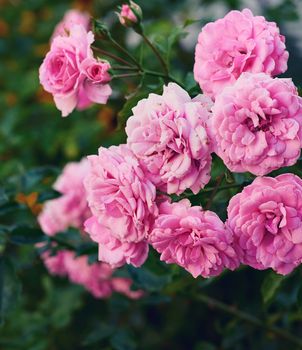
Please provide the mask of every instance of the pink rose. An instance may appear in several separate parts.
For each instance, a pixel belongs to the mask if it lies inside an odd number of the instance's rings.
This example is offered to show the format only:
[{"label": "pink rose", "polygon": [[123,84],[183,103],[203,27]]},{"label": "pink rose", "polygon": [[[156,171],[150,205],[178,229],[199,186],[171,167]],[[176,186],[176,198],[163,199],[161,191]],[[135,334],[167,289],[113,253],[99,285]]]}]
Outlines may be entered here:
[{"label": "pink rose", "polygon": [[246,9],[242,11],[231,11],[225,17],[203,27],[198,39],[195,54],[194,77],[204,92],[214,98],[224,87],[235,82],[242,72],[251,72],[256,73],[263,72],[272,76],[285,72],[287,68],[288,53],[285,48],[285,37],[279,34],[279,29],[275,22],[267,22],[263,16],[254,16],[250,10]]},{"label": "pink rose", "polygon": [[85,191],[83,183],[83,179],[89,173],[89,163],[87,159],[84,159],[79,162],[73,162],[66,165],[62,173],[58,178],[54,185],[54,189],[62,193],[61,197],[51,200],[46,202],[42,211],[38,217],[38,221],[42,229],[46,234],[51,236],[64,231],[69,227],[82,228],[85,220],[91,215],[85,196]]},{"label": "pink rose", "polygon": [[104,263],[98,263],[89,264],[87,256],[76,257],[74,252],[62,250],[52,257],[48,252],[43,253],[41,256],[46,267],[51,274],[61,276],[67,276],[71,282],[81,285],[87,290],[96,298],[105,298],[110,297],[113,291],[123,294],[129,298],[133,299],[137,299],[143,296],[143,292],[141,290],[131,291],[132,280],[128,278],[113,277],[114,270],[108,265]]},{"label": "pink rose", "polygon": [[244,188],[242,192],[234,196],[230,201],[228,208],[228,219],[226,224],[233,232],[239,257],[242,263],[249,265],[257,269],[262,269],[271,268],[277,272],[284,275],[289,273],[302,262],[302,181],[299,177],[292,174],[283,174],[275,178],[267,177],[257,177],[252,184]]},{"label": "pink rose", "polygon": [[108,263],[111,267],[115,268],[120,267],[127,263],[137,267],[141,266],[147,258],[148,254],[148,243],[144,240],[137,242],[123,242],[116,238],[113,232],[105,226],[101,224],[94,215],[85,222],[85,231],[89,234],[91,239],[99,244],[99,260]]},{"label": "pink rose", "polygon": [[[106,103],[108,98],[111,93],[111,89],[108,83],[109,76],[108,74],[109,64],[94,59],[92,51],[90,47],[94,40],[93,32],[87,32],[83,26],[79,25],[75,25],[70,28],[69,36],[56,36],[52,42],[50,50],[47,54],[40,68],[39,73],[40,81],[46,91],[53,95],[56,106],[62,113],[63,118],[71,113],[74,108],[87,108],[92,102],[101,103]],[[101,73],[103,75],[101,80]]]},{"label": "pink rose", "polygon": [[78,220],[82,215],[83,210],[81,205],[80,212],[81,213],[79,216],[79,209],[76,196],[71,195],[65,195],[65,196],[55,199],[46,202],[41,213],[39,214],[38,219],[39,224],[44,233],[51,236],[64,231],[71,226],[76,227],[82,223],[82,219]]},{"label": "pink rose", "polygon": [[132,280],[127,278],[121,278],[117,277],[112,279],[112,284],[113,290],[117,292],[125,295],[131,299],[137,299],[141,298],[144,294],[145,293],[141,290],[131,290]]},{"label": "pink rose", "polygon": [[95,263],[90,265],[88,262],[88,257],[86,256],[75,257],[75,252],[68,252],[65,257],[65,264],[68,275],[71,282],[82,285],[96,298],[104,298],[109,297],[112,293],[112,287],[111,282],[112,270],[107,264],[99,263]]},{"label": "pink rose", "polygon": [[184,268],[196,278],[200,275],[206,278],[207,277],[219,275],[225,267],[233,270],[238,267],[238,260],[235,252],[232,246],[233,242],[233,236],[231,231],[227,229],[223,223],[216,214],[210,211],[203,211],[201,207],[195,206],[191,207],[189,200],[185,199],[179,202],[171,203],[167,201],[161,204],[159,208],[159,215],[155,222],[154,227],[149,239],[151,244],[161,255],[161,260],[167,263],[175,263]]},{"label": "pink rose", "polygon": [[61,22],[58,23],[54,30],[54,32],[51,39],[52,42],[54,38],[58,36],[68,36],[71,29],[74,25],[82,25],[87,32],[90,28],[90,18],[89,14],[73,9],[66,12]]},{"label": "pink rose", "polygon": [[78,106],[79,109],[83,109],[83,100],[87,101],[86,105],[90,105],[92,102],[102,104],[106,104],[107,101],[112,92],[112,90],[108,83],[111,79],[109,72],[110,64],[106,61],[97,60],[91,57],[89,57],[82,62],[81,66],[81,70],[84,77],[83,83],[83,87],[81,93],[79,97]]},{"label": "pink rose", "polygon": [[137,22],[137,18],[131,9],[129,5],[125,4],[123,4],[121,10],[121,11],[119,15],[120,23],[125,26],[129,23],[135,23]]},{"label": "pink rose", "polygon": [[65,276],[67,275],[67,272],[65,264],[65,256],[67,251],[62,250],[62,251],[57,252],[56,255],[50,255],[49,251],[44,252],[41,256],[45,265],[47,269],[52,275]]},{"label": "pink rose", "polygon": [[127,142],[130,148],[140,161],[141,165],[157,188],[170,194],[180,194],[188,188],[196,193],[207,184],[210,179],[211,157],[210,153],[212,149],[206,128],[206,124],[210,115],[209,109],[211,105],[211,100],[201,96],[191,99],[187,92],[174,83],[170,83],[164,90],[162,95],[150,94],[148,98],[141,100],[133,110],[133,115],[127,120],[126,132],[128,136]]},{"label": "pink rose", "polygon": [[84,181],[87,194],[87,199],[92,212],[102,224],[108,228],[117,239],[123,242],[139,242],[146,238],[153,221],[154,216],[157,214],[157,207],[155,203],[156,193],[155,187],[146,177],[134,155],[126,145],[112,146],[108,149],[100,147],[99,154],[88,157],[91,167],[91,169]]},{"label": "pink rose", "polygon": [[142,18],[142,12],[141,8],[137,4],[132,1],[130,1],[130,5],[126,4],[123,4],[121,8],[120,13],[118,13],[118,15],[120,22],[123,26],[130,27],[139,22]]},{"label": "pink rose", "polygon": [[225,164],[231,171],[240,172],[248,171],[256,175],[264,175],[278,168],[295,164],[300,155],[300,151],[302,143],[302,103],[295,87],[290,79],[274,79],[263,73],[253,74],[244,72],[233,86],[225,88],[223,92],[217,96],[213,109],[213,117],[211,121],[211,128],[216,144],[216,152],[223,160]]}]

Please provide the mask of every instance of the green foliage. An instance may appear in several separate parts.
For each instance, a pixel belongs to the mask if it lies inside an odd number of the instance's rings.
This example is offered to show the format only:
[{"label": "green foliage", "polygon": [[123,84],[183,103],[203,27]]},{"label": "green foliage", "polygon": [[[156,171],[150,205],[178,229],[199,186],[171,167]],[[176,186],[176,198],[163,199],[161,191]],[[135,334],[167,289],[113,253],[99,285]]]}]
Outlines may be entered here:
[{"label": "green foliage", "polygon": [[287,278],[281,275],[277,275],[276,273],[271,273],[266,276],[266,277],[261,287],[261,289],[263,300],[264,303],[267,304],[272,301],[285,278]]},{"label": "green foliage", "polygon": [[[67,162],[80,159],[88,154],[95,154],[99,146],[108,146],[125,142],[124,127],[134,106],[151,92],[160,93],[164,82],[169,80],[164,74],[163,68],[150,49],[141,41],[129,40],[130,35],[112,16],[106,13],[122,3],[118,1],[90,1],[44,0],[0,1],[0,108],[0,309],[1,315],[0,348],[5,350],[96,349],[113,350],[152,349],[236,350],[255,349],[277,350],[302,348],[286,334],[290,333],[299,339],[302,329],[302,289],[301,268],[297,268],[291,275],[285,278],[270,271],[257,271],[244,267],[233,273],[226,272],[217,278],[195,279],[177,266],[160,263],[158,254],[152,250],[143,268],[123,267],[115,272],[116,276],[130,277],[134,280],[133,289],[143,289],[146,295],[139,300],[131,300],[117,294],[106,300],[96,300],[82,288],[62,278],[52,278],[40,262],[39,255],[43,249],[71,249],[78,255],[88,255],[90,264],[97,260],[97,246],[91,242],[83,242],[77,230],[70,229],[51,238],[45,236],[38,227],[36,217],[45,201],[60,196],[51,187],[61,169]],[[76,111],[68,118],[61,118],[53,103],[52,98],[39,87],[38,68],[48,48],[48,42],[55,24],[61,19],[65,11],[74,5],[91,12],[103,22],[95,22],[95,31],[104,35],[104,25],[119,42],[133,53],[143,67],[160,72],[160,76],[149,74],[139,74],[127,80],[112,80],[114,94],[106,107],[95,106],[83,112]],[[240,0],[223,0],[193,2],[176,0],[140,0],[139,4],[144,12],[146,34],[163,56],[170,69],[171,78],[178,80],[193,97],[201,92],[192,75],[193,55],[183,44],[187,33],[195,26],[201,25],[210,15],[210,7],[237,8],[243,6]],[[189,191],[184,194],[192,203],[215,210],[224,220],[229,199],[254,179],[250,174],[231,174],[218,157],[214,157],[211,181],[197,196]],[[284,0],[275,5],[264,4],[264,13],[276,21],[296,20],[299,15],[296,1]],[[302,176],[300,159],[295,166],[275,171],[273,175],[288,171]],[[107,40],[101,42],[102,48],[108,49],[124,58],[129,59]],[[293,69],[299,68],[299,59],[294,59]],[[36,248],[35,243],[44,242],[45,248]],[[194,10],[198,4],[203,9],[196,14]],[[175,196],[172,200],[181,200],[183,196]],[[201,294],[213,299],[204,299]],[[217,181],[221,181],[216,192]]]}]

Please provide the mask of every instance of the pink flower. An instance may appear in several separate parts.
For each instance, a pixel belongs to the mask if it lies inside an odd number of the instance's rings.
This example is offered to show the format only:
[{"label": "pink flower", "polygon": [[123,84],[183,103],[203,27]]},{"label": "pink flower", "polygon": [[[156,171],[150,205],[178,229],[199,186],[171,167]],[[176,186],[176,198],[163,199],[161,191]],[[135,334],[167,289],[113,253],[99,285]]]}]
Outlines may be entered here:
[{"label": "pink flower", "polygon": [[120,267],[127,263],[137,267],[141,266],[147,258],[148,254],[148,243],[144,240],[137,242],[123,242],[115,237],[114,233],[100,222],[94,215],[85,222],[85,231],[89,234],[91,239],[99,244],[99,260],[108,263],[111,267],[115,268]]},{"label": "pink flower", "polygon": [[117,277],[112,279],[112,284],[113,290],[119,293],[123,294],[131,299],[137,299],[141,298],[144,294],[145,293],[141,290],[131,290],[132,280],[127,278],[119,278]]},{"label": "pink flower", "polygon": [[254,16],[250,10],[245,9],[241,12],[237,11],[231,11],[223,18],[208,24],[204,27],[199,35],[198,42],[195,53],[194,77],[203,91],[213,97],[222,91],[224,87],[235,82],[242,72],[251,72],[256,73],[263,72],[272,76],[285,72],[287,68],[288,53],[285,49],[285,37],[279,34],[279,29],[275,22],[267,22],[263,16]]},{"label": "pink flower", "polygon": [[302,262],[302,180],[298,177],[292,174],[284,174],[273,178],[270,177],[256,178],[252,184],[244,188],[242,192],[234,196],[231,200],[228,207],[228,215],[227,226],[233,231],[235,238],[236,246],[241,262],[257,269],[261,269],[272,268],[277,272],[284,275],[289,273]]},{"label": "pink flower", "polygon": [[44,252],[41,256],[46,267],[52,275],[67,276],[71,282],[81,285],[87,290],[96,298],[105,298],[110,297],[113,291],[115,291],[132,299],[137,299],[143,296],[143,291],[139,290],[133,291],[131,290],[132,280],[128,278],[113,277],[114,270],[108,265],[104,263],[98,263],[89,264],[87,256],[76,257],[74,252],[66,250],[62,250],[52,257],[49,252]]},{"label": "pink flower", "polygon": [[238,265],[238,260],[235,252],[232,246],[233,242],[233,237],[231,231],[227,229],[223,223],[216,214],[210,211],[203,211],[201,207],[195,206],[191,207],[189,200],[185,199],[179,202],[171,203],[167,201],[159,206],[159,215],[156,221],[149,240],[152,245],[161,255],[161,259],[167,263],[176,263],[192,274],[195,278],[200,275],[206,278],[207,277],[219,275],[225,267],[234,270]]},{"label": "pink flower", "polygon": [[65,264],[68,275],[71,282],[82,285],[96,298],[102,298],[109,297],[112,293],[111,276],[113,272],[109,265],[101,263],[95,263],[90,265],[88,262],[88,257],[86,256],[75,257],[74,252],[68,252],[65,257]]},{"label": "pink flower", "polygon": [[82,73],[85,78],[83,82],[82,95],[80,95],[78,103],[78,108],[81,109],[81,105],[83,105],[83,99],[87,101],[89,106],[92,102],[102,104],[106,104],[107,101],[112,92],[112,90],[108,83],[111,79],[110,75],[108,72],[110,68],[110,64],[106,61],[97,60],[91,57],[89,57],[82,62],[81,67]]},{"label": "pink flower", "polygon": [[84,27],[86,31],[88,31],[90,27],[90,18],[89,14],[73,9],[66,12],[61,22],[58,23],[54,30],[54,32],[51,39],[52,42],[54,38],[58,36],[68,36],[71,29],[74,25],[80,25]]},{"label": "pink flower", "polygon": [[[40,81],[46,91],[53,95],[56,106],[62,113],[63,118],[71,113],[75,107],[85,108],[93,102],[100,103],[106,103],[108,98],[111,93],[111,89],[108,84],[108,74],[109,64],[94,59],[92,51],[90,47],[94,40],[93,32],[87,32],[83,26],[79,25],[75,25],[70,28],[69,36],[56,36],[52,42],[50,50],[47,54],[40,68],[39,73]],[[104,74],[101,80],[100,74]]]},{"label": "pink flower", "polygon": [[84,179],[89,172],[90,168],[89,161],[85,158],[84,158],[78,162],[71,162],[67,163],[63,169],[61,175],[57,179],[53,186],[55,190],[63,194],[68,194],[72,193],[73,194],[75,193],[79,195],[79,197],[83,197],[85,193],[85,190],[83,182]]},{"label": "pink flower", "polygon": [[135,3],[132,1],[130,1],[130,5],[126,4],[122,5],[120,13],[118,13],[118,15],[120,22],[123,26],[130,27],[137,23],[137,22],[141,20],[142,16],[142,12],[140,7]]},{"label": "pink flower", "polygon": [[67,252],[63,250],[58,252],[54,255],[49,255],[51,254],[47,251],[41,254],[41,256],[45,265],[48,270],[52,275],[65,276],[67,275],[67,272],[65,264],[65,256]]},{"label": "pink flower", "polygon": [[295,87],[290,79],[274,79],[263,73],[253,74],[244,72],[233,86],[225,88],[223,92],[217,96],[213,109],[213,117],[211,121],[211,128],[216,144],[216,152],[223,160],[225,164],[231,171],[240,172],[248,171],[256,175],[264,175],[275,169],[295,164],[300,155],[300,151],[302,143],[302,103]]},{"label": "pink flower", "polygon": [[83,179],[89,173],[89,163],[87,159],[84,159],[79,162],[73,162],[66,165],[62,173],[58,178],[54,185],[54,189],[62,193],[61,197],[46,202],[42,211],[38,217],[38,221],[42,229],[46,234],[51,236],[64,231],[69,227],[83,228],[84,221],[91,215],[85,196],[85,191],[83,183]]},{"label": "pink flower", "polygon": [[91,167],[91,169],[84,182],[87,194],[87,199],[91,210],[94,216],[111,232],[114,237],[123,242],[139,242],[146,238],[153,221],[154,215],[157,215],[157,207],[155,203],[156,193],[155,187],[146,177],[137,160],[126,145],[121,145],[117,147],[113,146],[108,149],[100,147],[99,154],[88,157]]},{"label": "pink flower", "polygon": [[209,109],[211,105],[211,100],[201,95],[191,99],[187,92],[176,84],[171,83],[164,88],[163,95],[150,94],[148,98],[141,100],[133,110],[133,115],[127,120],[126,132],[128,136],[127,143],[135,155],[139,158],[141,165],[158,188],[171,194],[179,194],[189,188],[196,193],[207,184],[210,179],[211,157],[211,146],[206,128],[206,124],[210,115]]}]

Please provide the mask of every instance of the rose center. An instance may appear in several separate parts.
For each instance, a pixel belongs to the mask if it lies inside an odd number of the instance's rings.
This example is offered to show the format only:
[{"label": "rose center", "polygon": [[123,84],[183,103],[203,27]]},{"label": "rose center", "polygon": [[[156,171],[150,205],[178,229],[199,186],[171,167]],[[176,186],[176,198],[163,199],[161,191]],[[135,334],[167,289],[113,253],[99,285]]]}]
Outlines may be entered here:
[{"label": "rose center", "polygon": [[258,114],[256,114],[252,117],[248,117],[246,120],[246,124],[249,130],[254,133],[254,132],[263,131],[265,132],[268,131],[271,125],[272,121],[272,116],[268,115],[263,118]]},{"label": "rose center", "polygon": [[275,209],[270,209],[265,211],[264,213],[266,218],[265,223],[265,227],[270,234],[276,235],[280,229],[286,225],[287,218],[286,217],[286,211],[283,205],[279,204]]}]

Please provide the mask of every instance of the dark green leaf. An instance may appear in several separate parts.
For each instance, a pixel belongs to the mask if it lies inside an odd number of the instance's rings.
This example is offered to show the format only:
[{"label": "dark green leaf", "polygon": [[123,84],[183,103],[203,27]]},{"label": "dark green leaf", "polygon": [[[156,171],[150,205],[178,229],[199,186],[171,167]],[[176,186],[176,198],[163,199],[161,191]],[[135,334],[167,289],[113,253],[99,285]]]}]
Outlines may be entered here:
[{"label": "dark green leaf", "polygon": [[90,345],[98,343],[103,340],[110,337],[113,333],[114,332],[114,328],[110,325],[103,323],[101,323],[88,335],[82,343],[84,346]]},{"label": "dark green leaf", "polygon": [[159,291],[164,287],[170,282],[171,282],[171,275],[157,275],[143,267],[139,268],[134,268],[133,266],[129,265],[128,267],[129,273],[134,282],[138,288],[141,288],[147,291],[154,292]]},{"label": "dark green leaf", "polygon": [[10,310],[16,305],[19,299],[21,291],[21,285],[18,278],[17,278],[13,264],[6,258],[2,256],[0,259],[0,313],[1,323],[3,322],[5,317]]},{"label": "dark green leaf", "polygon": [[45,241],[47,240],[47,238],[41,230],[37,228],[32,228],[24,226],[25,227],[18,227],[12,230],[9,234],[9,238],[12,243],[17,244],[33,244]]},{"label": "dark green leaf", "polygon": [[2,188],[0,188],[0,206],[1,206],[7,203],[9,199],[7,194],[5,190]]},{"label": "dark green leaf", "polygon": [[111,344],[114,350],[132,350],[136,349],[136,346],[134,341],[131,337],[130,334],[123,330],[119,330],[116,334],[115,333],[111,339]]},{"label": "dark green leaf", "polygon": [[286,276],[279,275],[274,272],[269,272],[269,273],[265,278],[262,284],[261,289],[262,296],[264,304],[267,304],[271,302],[276,294],[282,283],[285,280]]}]

